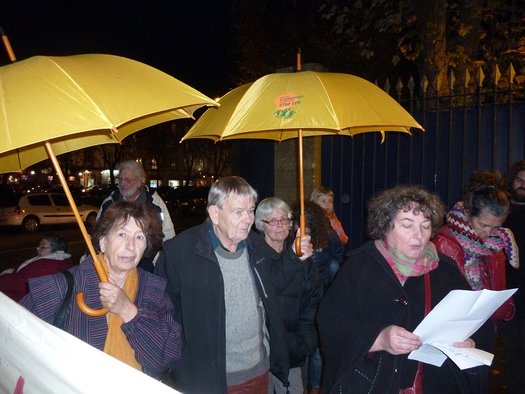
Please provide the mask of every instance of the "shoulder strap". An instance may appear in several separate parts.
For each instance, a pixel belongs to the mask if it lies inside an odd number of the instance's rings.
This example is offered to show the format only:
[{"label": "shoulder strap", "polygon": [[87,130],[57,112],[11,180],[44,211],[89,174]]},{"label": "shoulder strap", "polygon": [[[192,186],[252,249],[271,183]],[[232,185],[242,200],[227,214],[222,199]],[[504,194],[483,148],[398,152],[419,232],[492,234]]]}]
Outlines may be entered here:
[{"label": "shoulder strap", "polygon": [[54,321],[53,325],[59,328],[62,328],[66,314],[72,299],[74,284],[74,278],[71,272],[67,271],[60,272],[65,276],[67,284],[67,289],[65,297],[58,311]]}]

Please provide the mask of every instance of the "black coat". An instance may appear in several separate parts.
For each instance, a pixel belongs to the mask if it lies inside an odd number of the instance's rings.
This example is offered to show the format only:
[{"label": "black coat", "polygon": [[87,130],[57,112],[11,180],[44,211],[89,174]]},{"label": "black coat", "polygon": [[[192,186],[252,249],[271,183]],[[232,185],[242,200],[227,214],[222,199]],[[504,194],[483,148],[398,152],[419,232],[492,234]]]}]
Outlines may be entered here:
[{"label": "black coat", "polygon": [[[185,231],[165,243],[156,267],[156,273],[167,279],[167,292],[171,297],[178,313],[176,320],[182,325],[184,337],[182,360],[173,367],[173,375],[177,389],[188,394],[227,393],[226,372],[225,315],[224,286],[221,270],[210,240],[211,223],[208,219],[205,223]],[[256,234],[251,233],[246,241],[255,284],[266,311],[266,323],[270,338],[270,368],[273,374],[287,384],[289,365],[285,336],[285,329],[274,287],[270,277],[270,267],[273,250]]]},{"label": "black coat", "polygon": [[[368,352],[380,332],[389,325],[398,325],[412,332],[424,317],[424,305],[425,299],[424,276],[409,277],[403,287],[373,242],[369,242],[360,248],[352,252],[338,274],[334,282],[321,302],[317,319],[320,331],[321,345],[325,357],[324,382],[325,392],[358,393],[399,393],[400,388],[412,386],[418,362],[407,359],[407,355],[394,356],[385,351]],[[479,386],[481,367],[460,371],[452,361],[447,359],[441,367],[423,364],[424,393],[478,393],[482,391]],[[439,266],[430,272],[432,306],[434,306],[453,289],[471,289],[453,262],[441,254]],[[491,326],[484,326],[478,332],[485,330]]]},{"label": "black coat", "polygon": [[290,368],[303,366],[307,356],[315,351],[318,345],[318,336],[315,321],[318,307],[323,291],[316,266],[312,259],[302,261],[298,259],[289,245],[281,255],[277,255],[272,261],[272,280],[276,288],[285,324],[287,336],[287,344],[290,361]]}]

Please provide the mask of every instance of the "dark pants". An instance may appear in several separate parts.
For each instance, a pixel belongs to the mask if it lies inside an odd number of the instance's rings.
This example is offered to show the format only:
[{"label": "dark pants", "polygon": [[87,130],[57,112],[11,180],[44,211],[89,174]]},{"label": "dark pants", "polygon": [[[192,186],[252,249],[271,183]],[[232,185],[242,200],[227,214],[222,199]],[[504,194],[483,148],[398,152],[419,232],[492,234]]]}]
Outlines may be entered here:
[{"label": "dark pants", "polygon": [[505,360],[505,366],[504,375],[508,393],[525,393],[525,320],[513,319],[507,322],[498,320],[497,327],[503,344]]}]

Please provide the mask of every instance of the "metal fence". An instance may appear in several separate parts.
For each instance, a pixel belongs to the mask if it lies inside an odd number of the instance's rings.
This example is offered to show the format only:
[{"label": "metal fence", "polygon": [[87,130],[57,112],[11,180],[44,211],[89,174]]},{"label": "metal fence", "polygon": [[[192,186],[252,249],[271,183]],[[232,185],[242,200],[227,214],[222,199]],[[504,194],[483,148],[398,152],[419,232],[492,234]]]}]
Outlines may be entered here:
[{"label": "metal fence", "polygon": [[510,164],[525,157],[525,106],[523,84],[514,84],[515,75],[511,65],[503,77],[497,68],[490,74],[494,77],[487,81],[481,68],[475,78],[470,79],[468,73],[461,78],[461,85],[451,73],[448,96],[427,96],[424,80],[418,87],[411,80],[405,85],[396,83],[397,98],[425,128],[425,132],[415,132],[411,135],[390,132],[382,144],[378,133],[361,134],[351,138],[338,136],[322,137],[322,183],[334,191],[335,199],[335,209],[350,237],[350,249],[359,246],[366,238],[366,205],[370,195],[398,184],[421,184],[430,190],[438,193],[449,208],[461,198],[465,184],[473,171],[480,169],[495,169],[506,172]]}]

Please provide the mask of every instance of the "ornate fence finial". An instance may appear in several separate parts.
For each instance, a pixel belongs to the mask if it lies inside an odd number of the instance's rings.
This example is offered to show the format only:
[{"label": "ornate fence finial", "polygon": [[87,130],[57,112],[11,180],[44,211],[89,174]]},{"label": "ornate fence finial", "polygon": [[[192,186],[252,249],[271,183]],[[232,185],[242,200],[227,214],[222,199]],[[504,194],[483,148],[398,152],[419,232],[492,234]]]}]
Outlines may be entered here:
[{"label": "ornate fence finial", "polygon": [[468,69],[465,70],[464,87],[466,89],[468,89],[470,82],[471,78],[470,73]]},{"label": "ornate fence finial", "polygon": [[401,92],[404,85],[403,84],[401,80],[401,78],[398,78],[396,85],[396,90],[399,96],[400,94],[401,96]]},{"label": "ornate fence finial", "polygon": [[387,78],[384,85],[383,90],[388,93],[390,92],[391,86],[388,78]]},{"label": "ornate fence finial", "polygon": [[411,93],[413,93],[413,91],[415,87],[415,83],[413,78],[412,75],[411,75],[408,81],[407,85]]},{"label": "ornate fence finial", "polygon": [[481,64],[478,69],[478,86],[481,88],[483,84],[485,77],[485,75],[481,66]]},{"label": "ornate fence finial", "polygon": [[516,74],[515,70],[512,64],[513,63],[510,63],[508,71],[508,77],[510,86],[511,85],[514,83],[514,79]]},{"label": "ornate fence finial", "polygon": [[456,80],[455,74],[454,73],[452,69],[449,74],[449,84],[450,92],[453,93]]},{"label": "ornate fence finial", "polygon": [[494,80],[493,79],[494,85],[495,86],[497,86],[498,85],[501,78],[501,73],[499,69],[499,67],[496,63],[493,74]]},{"label": "ornate fence finial", "polygon": [[421,83],[422,92],[426,94],[429,84],[428,80],[426,76],[423,76]]}]

